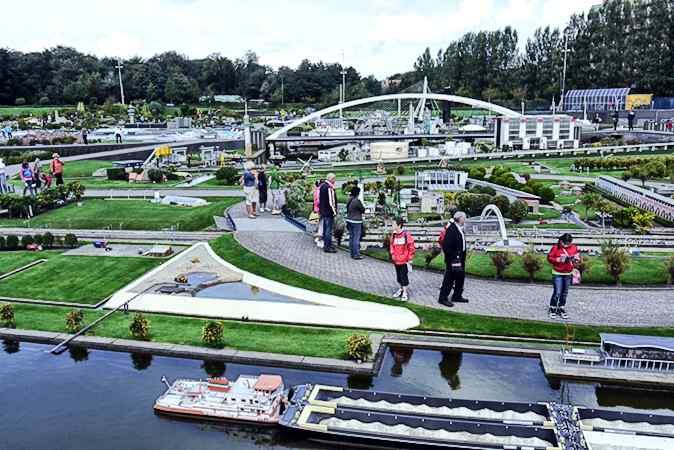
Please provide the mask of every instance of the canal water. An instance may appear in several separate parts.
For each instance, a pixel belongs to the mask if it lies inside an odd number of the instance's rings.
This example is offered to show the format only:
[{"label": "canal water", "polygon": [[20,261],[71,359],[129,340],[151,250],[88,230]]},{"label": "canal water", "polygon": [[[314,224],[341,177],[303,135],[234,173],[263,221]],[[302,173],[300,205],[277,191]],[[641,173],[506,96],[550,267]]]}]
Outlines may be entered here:
[{"label": "canal water", "polygon": [[276,429],[210,424],[176,420],[155,415],[152,408],[154,400],[165,390],[160,378],[223,376],[234,379],[240,374],[274,373],[282,375],[287,385],[306,383],[322,383],[356,388],[459,398],[511,401],[561,401],[584,406],[646,411],[674,415],[674,395],[621,388],[607,388],[592,384],[550,382],[544,375],[539,361],[535,359],[407,349],[388,349],[378,377],[361,377],[287,369],[257,367],[223,363],[73,348],[59,356],[46,354],[47,346],[3,341],[0,350],[0,450],[167,450],[328,449]]}]

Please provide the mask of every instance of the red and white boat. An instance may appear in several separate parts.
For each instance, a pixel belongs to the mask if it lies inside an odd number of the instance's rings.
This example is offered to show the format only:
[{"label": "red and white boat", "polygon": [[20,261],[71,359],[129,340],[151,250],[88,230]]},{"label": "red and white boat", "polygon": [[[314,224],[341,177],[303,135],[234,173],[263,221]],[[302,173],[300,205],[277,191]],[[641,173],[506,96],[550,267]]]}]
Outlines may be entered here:
[{"label": "red and white boat", "polygon": [[234,383],[223,377],[201,380],[179,379],[170,384],[163,376],[162,380],[168,387],[167,391],[156,400],[154,410],[159,413],[177,416],[207,420],[238,421],[274,425],[278,423],[285,399],[285,390],[282,378],[276,375],[251,376],[241,375]]}]

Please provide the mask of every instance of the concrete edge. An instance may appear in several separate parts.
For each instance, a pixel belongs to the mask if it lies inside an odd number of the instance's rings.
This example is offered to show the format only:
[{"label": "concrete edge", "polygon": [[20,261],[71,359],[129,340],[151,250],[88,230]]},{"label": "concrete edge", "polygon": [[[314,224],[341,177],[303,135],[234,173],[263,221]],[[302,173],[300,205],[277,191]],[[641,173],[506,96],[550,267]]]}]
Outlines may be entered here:
[{"label": "concrete edge", "polygon": [[[360,375],[375,375],[375,362],[358,363],[353,361],[327,358],[299,356],[237,350],[233,349],[216,349],[178,344],[103,337],[97,336],[80,336],[72,341],[72,344],[94,349],[122,352],[132,352],[149,353],[155,355],[181,358],[214,360],[235,363],[309,370],[325,372],[353,374]],[[65,333],[47,332],[31,330],[0,328],[0,338],[46,344],[58,344],[72,335]]]}]

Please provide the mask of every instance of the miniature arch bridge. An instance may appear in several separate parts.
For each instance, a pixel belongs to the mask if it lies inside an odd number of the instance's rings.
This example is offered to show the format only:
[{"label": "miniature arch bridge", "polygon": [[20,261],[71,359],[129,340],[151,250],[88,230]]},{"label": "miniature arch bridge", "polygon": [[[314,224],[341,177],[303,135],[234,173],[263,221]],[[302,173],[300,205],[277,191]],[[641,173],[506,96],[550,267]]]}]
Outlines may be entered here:
[{"label": "miniature arch bridge", "polygon": [[496,216],[499,226],[499,232],[502,240],[505,245],[508,245],[508,240],[505,223],[504,219],[500,210],[495,204],[490,204],[485,206],[482,212],[480,218],[480,222],[488,218],[493,215]]},{"label": "miniature arch bridge", "polygon": [[354,100],[332,106],[312,113],[294,121],[271,134],[265,140],[272,141],[282,136],[290,130],[312,120],[322,117],[324,115],[339,111],[348,108],[361,105],[383,101],[400,100],[428,100],[445,101],[464,104],[494,112],[498,114],[510,117],[518,117],[522,115],[507,108],[496,105],[492,103],[466,97],[446,94],[424,93],[403,93],[401,94],[392,94],[377,96]]}]

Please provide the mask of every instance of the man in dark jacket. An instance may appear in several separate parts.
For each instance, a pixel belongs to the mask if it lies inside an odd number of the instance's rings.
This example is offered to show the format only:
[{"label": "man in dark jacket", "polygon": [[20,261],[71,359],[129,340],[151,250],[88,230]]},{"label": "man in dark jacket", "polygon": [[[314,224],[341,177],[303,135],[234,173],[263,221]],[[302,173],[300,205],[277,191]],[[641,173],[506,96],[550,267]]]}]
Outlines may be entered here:
[{"label": "man in dark jacket", "polygon": [[[455,302],[469,302],[462,296],[465,278],[466,244],[463,228],[466,217],[465,212],[457,211],[447,227],[442,245],[446,267],[443,281],[439,296],[439,303],[449,307],[453,307]],[[452,300],[449,300],[449,295],[453,288]]]},{"label": "man in dark jacket", "polygon": [[336,250],[332,243],[332,239],[334,224],[334,219],[337,214],[337,205],[334,185],[336,177],[332,172],[326,177],[326,181],[320,186],[319,193],[319,212],[323,225],[323,232],[324,252],[329,253],[336,253]]}]

